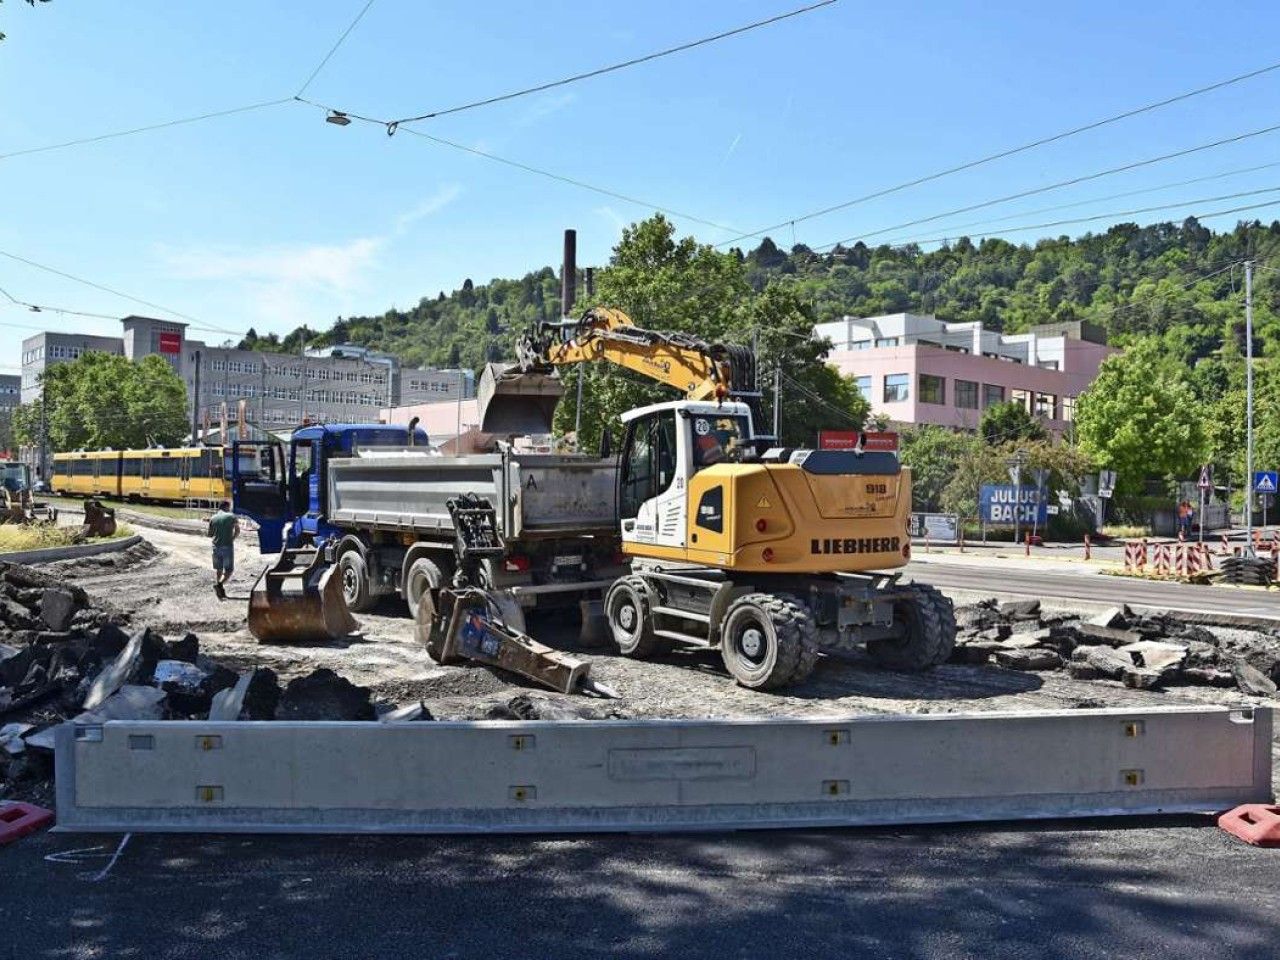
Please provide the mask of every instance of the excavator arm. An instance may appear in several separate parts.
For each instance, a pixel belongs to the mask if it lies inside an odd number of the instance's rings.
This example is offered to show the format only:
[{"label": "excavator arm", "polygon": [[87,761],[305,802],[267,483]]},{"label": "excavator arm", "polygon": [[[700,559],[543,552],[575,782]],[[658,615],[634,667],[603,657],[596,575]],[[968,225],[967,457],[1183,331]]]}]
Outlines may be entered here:
[{"label": "excavator arm", "polygon": [[541,324],[517,343],[517,365],[504,368],[491,363],[485,370],[478,391],[481,410],[481,431],[496,434],[541,433],[550,432],[551,418],[564,390],[556,374],[557,369],[585,362],[605,361],[681,391],[687,399],[716,401],[746,395],[755,385],[755,355],[746,347],[711,343],[685,333],[653,331],[635,326],[624,311],[597,306],[576,321]]}]

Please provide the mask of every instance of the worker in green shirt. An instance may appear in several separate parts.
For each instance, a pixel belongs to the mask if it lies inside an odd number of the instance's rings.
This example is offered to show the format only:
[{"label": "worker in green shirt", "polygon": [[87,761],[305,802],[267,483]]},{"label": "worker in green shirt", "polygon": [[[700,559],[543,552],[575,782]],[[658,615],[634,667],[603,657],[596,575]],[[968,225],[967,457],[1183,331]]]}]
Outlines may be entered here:
[{"label": "worker in green shirt", "polygon": [[208,525],[208,535],[212,541],[212,559],[215,576],[214,590],[219,599],[226,599],[224,584],[228,581],[234,570],[234,542],[240,534],[238,518],[230,511],[230,502],[224,501],[219,504],[219,509],[210,519]]}]

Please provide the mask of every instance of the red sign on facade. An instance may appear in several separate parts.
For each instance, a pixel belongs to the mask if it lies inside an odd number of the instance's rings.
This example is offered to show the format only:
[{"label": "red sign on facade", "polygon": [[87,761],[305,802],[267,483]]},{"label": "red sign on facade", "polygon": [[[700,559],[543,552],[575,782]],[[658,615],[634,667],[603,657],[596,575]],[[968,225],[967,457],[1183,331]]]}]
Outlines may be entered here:
[{"label": "red sign on facade", "polygon": [[172,332],[161,332],[158,336],[158,344],[160,352],[166,354],[179,354],[181,351],[181,338],[180,334]]},{"label": "red sign on facade", "polygon": [[819,448],[826,450],[851,450],[860,448],[865,451],[896,452],[899,446],[898,434],[890,432],[874,433],[863,433],[855,431],[824,430],[819,432]]}]

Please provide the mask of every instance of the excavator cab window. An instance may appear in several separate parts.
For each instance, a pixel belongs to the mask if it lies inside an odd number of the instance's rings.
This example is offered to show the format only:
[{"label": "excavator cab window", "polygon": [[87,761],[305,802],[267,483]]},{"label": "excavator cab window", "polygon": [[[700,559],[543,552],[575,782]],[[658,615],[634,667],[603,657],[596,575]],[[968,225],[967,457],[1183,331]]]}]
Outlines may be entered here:
[{"label": "excavator cab window", "polygon": [[717,463],[740,460],[747,453],[749,445],[747,418],[740,416],[723,416],[708,414],[692,414],[690,418],[693,436],[692,450],[694,471],[700,470]]},{"label": "excavator cab window", "polygon": [[676,419],[673,411],[662,411],[635,420],[629,424],[621,456],[619,508],[621,519],[632,519],[636,517],[642,504],[666,490],[674,480],[676,469]]}]

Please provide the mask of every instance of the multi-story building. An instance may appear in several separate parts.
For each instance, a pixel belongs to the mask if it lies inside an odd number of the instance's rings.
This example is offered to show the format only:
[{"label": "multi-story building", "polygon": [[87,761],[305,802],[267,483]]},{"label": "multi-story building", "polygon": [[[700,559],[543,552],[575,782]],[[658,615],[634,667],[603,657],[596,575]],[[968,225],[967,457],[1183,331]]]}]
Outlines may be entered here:
[{"label": "multi-story building", "polygon": [[1096,376],[1103,360],[1117,350],[1106,345],[1103,330],[1085,322],[1061,323],[1032,328],[1027,333],[1007,335],[985,329],[981,322],[951,323],[927,316],[902,313],[868,318],[847,317],[816,326],[816,333],[834,344],[827,361],[855,381],[875,413],[883,413],[895,424],[931,423],[961,429],[976,429],[983,410],[991,404],[1012,401],[1021,403],[1056,433],[1064,432],[1074,417],[1074,402]]},{"label": "multi-story building", "polygon": [[85,352],[94,351],[123,355],[125,342],[119,338],[52,332],[43,332],[24,339],[22,346],[22,358],[20,382],[20,402],[26,404],[39,399],[41,394],[40,377],[49,366],[75,359]]},{"label": "multi-story building", "polygon": [[0,375],[0,456],[9,457],[14,455],[13,422],[13,412],[19,404],[21,391],[21,375],[12,375]]},{"label": "multi-story building", "polygon": [[350,344],[306,351],[305,355],[248,351],[186,338],[187,324],[139,316],[123,317],[123,337],[117,338],[46,332],[24,339],[20,388],[23,404],[40,398],[40,378],[49,365],[72,360],[91,349],[121,355],[135,361],[154,354],[167,360],[187,385],[188,413],[196,424],[220,422],[224,403],[230,420],[235,422],[241,400],[245,402],[246,420],[268,430],[280,430],[304,422],[377,421],[385,408],[426,399],[443,400],[474,397],[474,377],[471,371],[404,369],[395,357]]}]

